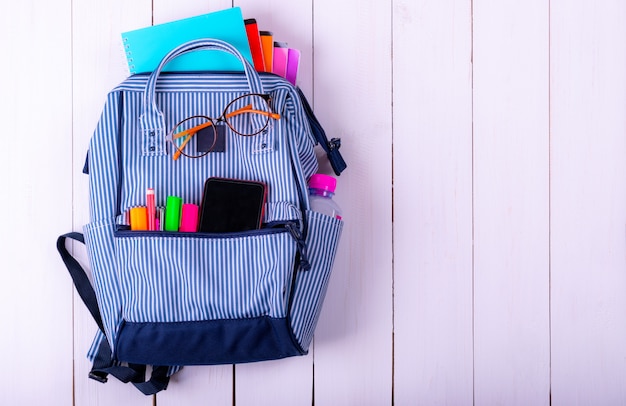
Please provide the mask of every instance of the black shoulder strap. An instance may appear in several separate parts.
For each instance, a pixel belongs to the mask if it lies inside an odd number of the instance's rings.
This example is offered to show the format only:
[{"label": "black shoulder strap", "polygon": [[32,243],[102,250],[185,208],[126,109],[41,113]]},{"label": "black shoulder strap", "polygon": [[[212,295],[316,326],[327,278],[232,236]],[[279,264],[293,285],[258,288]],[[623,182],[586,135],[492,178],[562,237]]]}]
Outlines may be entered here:
[{"label": "black shoulder strap", "polygon": [[311,107],[301,89],[297,88],[298,93],[310,124],[313,134],[317,141],[327,154],[329,161],[336,175],[339,176],[343,170],[345,170],[347,166],[339,150],[341,143],[340,138],[333,138],[329,141],[323,128],[315,116]]},{"label": "black shoulder strap", "polygon": [[72,239],[81,243],[85,243],[83,234],[72,232],[60,236],[57,241],[57,249],[71,276],[77,292],[88,309],[100,330],[104,332],[104,329],[98,306],[95,292],[83,268],[74,257],[70,254],[65,245],[66,239]]},{"label": "black shoulder strap", "polygon": [[[105,338],[101,342],[96,354],[89,377],[102,383],[106,383],[108,373],[125,383],[130,382],[145,395],[151,395],[167,388],[169,381],[169,367],[159,366],[153,367],[151,378],[146,382],[145,377],[146,366],[133,364],[123,366],[113,360],[109,344]],[[77,292],[88,309],[100,330],[104,333],[104,329],[95,292],[84,269],[79,263],[69,252],[66,247],[66,242],[68,238],[85,244],[84,237],[81,233],[72,232],[60,236],[57,240],[57,249],[70,274]]]}]

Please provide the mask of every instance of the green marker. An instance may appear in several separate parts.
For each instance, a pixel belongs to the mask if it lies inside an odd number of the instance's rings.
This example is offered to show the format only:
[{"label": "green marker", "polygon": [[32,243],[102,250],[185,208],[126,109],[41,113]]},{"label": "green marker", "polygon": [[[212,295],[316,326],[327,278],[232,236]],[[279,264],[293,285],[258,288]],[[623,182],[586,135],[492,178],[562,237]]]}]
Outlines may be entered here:
[{"label": "green marker", "polygon": [[166,201],[165,216],[165,231],[179,231],[182,206],[182,198],[175,196],[168,196]]}]

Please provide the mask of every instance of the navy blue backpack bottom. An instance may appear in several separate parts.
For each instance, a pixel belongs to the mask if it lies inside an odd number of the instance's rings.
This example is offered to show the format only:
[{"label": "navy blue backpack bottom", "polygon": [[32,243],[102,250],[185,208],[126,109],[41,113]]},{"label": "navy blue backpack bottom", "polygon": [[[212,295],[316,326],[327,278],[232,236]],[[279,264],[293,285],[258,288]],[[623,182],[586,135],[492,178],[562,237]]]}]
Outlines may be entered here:
[{"label": "navy blue backpack bottom", "polygon": [[121,362],[170,366],[177,365],[208,365],[242,363],[276,359],[307,354],[296,342],[287,319],[264,316],[255,318],[241,319],[180,322],[146,323],[129,322],[125,321],[121,327],[115,348],[114,358]]}]

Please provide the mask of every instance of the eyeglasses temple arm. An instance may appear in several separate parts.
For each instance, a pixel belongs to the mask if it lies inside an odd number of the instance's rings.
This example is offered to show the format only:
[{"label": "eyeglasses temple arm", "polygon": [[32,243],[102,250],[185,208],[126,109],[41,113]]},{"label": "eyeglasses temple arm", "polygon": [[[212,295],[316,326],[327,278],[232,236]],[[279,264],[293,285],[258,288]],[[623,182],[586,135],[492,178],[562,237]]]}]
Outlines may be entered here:
[{"label": "eyeglasses temple arm", "polygon": [[[199,125],[172,135],[172,141],[182,137],[186,135],[186,139],[183,142],[180,147],[177,147],[177,149],[173,156],[173,159],[176,160],[180,157],[182,148],[183,150],[187,144],[191,139],[192,136],[202,129],[207,128],[213,124],[210,120],[209,122]],[[243,113],[248,112],[265,115],[277,120],[280,119],[280,115],[276,113],[268,112],[252,109],[252,105],[247,105],[226,115],[225,118],[230,118]]]},{"label": "eyeglasses temple arm", "polygon": [[224,116],[227,118],[230,118],[236,115],[241,114],[246,112],[250,112],[254,113],[268,116],[271,118],[276,119],[280,119],[280,115],[276,113],[269,112],[253,109],[252,110],[252,105],[247,105],[230,113]]}]

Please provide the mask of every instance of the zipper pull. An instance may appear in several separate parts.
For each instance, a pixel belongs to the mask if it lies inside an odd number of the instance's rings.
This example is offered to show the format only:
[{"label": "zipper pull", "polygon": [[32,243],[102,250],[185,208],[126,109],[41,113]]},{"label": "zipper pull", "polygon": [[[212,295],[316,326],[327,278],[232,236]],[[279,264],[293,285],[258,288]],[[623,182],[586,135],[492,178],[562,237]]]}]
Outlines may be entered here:
[{"label": "zipper pull", "polygon": [[312,268],[308,260],[307,249],[306,244],[303,238],[301,232],[295,223],[290,222],[285,225],[296,242],[297,244],[297,248],[300,258],[300,268],[304,271],[308,271]]}]

